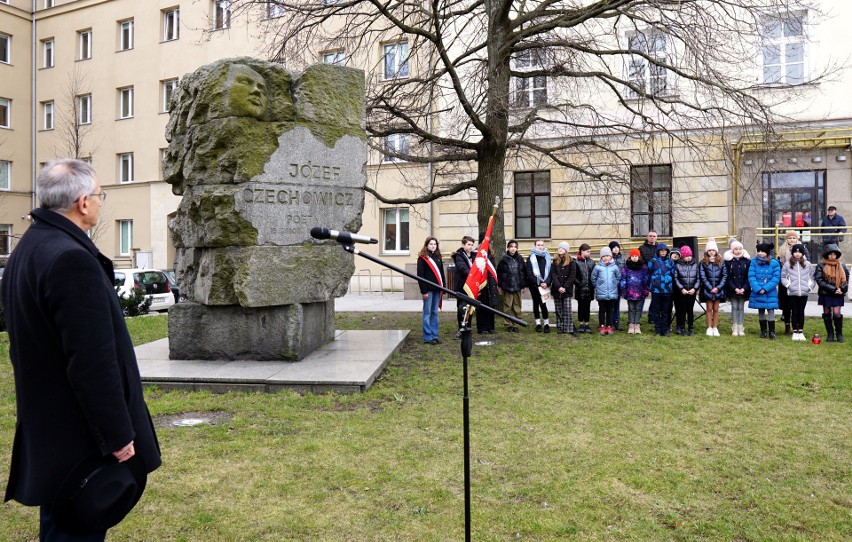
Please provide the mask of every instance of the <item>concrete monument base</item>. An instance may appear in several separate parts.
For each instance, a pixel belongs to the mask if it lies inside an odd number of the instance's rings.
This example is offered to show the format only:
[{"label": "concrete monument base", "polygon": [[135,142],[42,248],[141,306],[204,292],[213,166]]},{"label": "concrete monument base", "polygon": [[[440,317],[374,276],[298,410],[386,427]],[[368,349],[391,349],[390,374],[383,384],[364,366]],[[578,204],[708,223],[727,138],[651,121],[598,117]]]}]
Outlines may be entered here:
[{"label": "concrete monument base", "polygon": [[366,391],[381,373],[393,354],[403,343],[410,330],[349,330],[335,332],[334,340],[318,349],[299,362],[242,360],[238,361],[186,360],[170,359],[170,339],[163,339],[135,347],[136,354],[143,383],[167,389],[206,390],[221,393],[232,391],[245,391],[274,392],[288,390],[300,393],[349,393]]},{"label": "concrete monument base", "polygon": [[334,339],[334,300],[326,302],[297,304],[267,307],[213,306],[190,302],[175,305],[169,309],[169,359],[214,360],[296,361],[304,359],[310,353]]}]

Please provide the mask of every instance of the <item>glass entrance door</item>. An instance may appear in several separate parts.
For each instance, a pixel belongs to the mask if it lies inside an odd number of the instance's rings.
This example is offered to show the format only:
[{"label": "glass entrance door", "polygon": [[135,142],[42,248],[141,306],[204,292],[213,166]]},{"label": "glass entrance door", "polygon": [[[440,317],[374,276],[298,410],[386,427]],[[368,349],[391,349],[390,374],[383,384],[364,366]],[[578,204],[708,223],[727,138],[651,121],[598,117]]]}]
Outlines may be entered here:
[{"label": "glass entrance door", "polygon": [[819,236],[811,236],[810,228],[821,223],[824,204],[824,171],[805,171],[764,174],[764,203],[766,207],[764,215],[764,227],[779,227],[782,236],[778,243],[784,242],[783,232],[790,229],[798,231],[802,242],[808,250],[812,263],[819,257],[819,250],[822,245]]}]

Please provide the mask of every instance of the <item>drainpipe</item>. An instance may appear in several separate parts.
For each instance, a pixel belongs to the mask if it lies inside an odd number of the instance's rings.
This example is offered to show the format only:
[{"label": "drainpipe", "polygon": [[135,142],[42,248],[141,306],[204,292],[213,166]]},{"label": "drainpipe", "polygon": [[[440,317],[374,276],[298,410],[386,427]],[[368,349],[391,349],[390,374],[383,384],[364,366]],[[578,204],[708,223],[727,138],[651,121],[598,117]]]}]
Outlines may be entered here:
[{"label": "drainpipe", "polygon": [[37,36],[36,32],[37,28],[36,16],[37,0],[32,0],[32,40],[31,47],[32,51],[31,72],[31,209],[36,208],[36,184],[37,170],[36,145],[37,123],[36,87],[37,41]]}]

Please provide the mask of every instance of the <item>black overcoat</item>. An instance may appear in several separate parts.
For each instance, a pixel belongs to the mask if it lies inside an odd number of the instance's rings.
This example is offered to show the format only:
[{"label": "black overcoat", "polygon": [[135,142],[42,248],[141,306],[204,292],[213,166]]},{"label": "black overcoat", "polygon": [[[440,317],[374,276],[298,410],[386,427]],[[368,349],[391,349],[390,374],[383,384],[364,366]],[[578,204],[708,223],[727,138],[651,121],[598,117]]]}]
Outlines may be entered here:
[{"label": "black overcoat", "polygon": [[63,216],[51,211],[37,209],[32,212],[35,222],[25,233],[10,257],[2,281],[2,299],[10,339],[10,354],[15,376],[17,416],[10,472],[5,499],[14,499],[26,505],[41,505],[49,502],[68,471],[83,458],[97,452],[105,456],[119,450],[133,440],[136,454],[150,473],[161,464],[159,445],[144,398],[135,354],[113,283],[113,267],[80,228]]}]

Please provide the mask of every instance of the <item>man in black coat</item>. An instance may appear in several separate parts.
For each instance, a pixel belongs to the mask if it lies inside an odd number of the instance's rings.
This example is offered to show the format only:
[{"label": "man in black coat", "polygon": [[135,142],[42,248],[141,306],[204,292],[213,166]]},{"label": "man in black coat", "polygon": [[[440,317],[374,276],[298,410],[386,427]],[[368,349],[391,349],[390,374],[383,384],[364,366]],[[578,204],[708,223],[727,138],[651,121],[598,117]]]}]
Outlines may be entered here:
[{"label": "man in black coat", "polygon": [[[640,255],[643,262],[644,262],[647,266],[656,255],[658,245],[657,240],[658,236],[655,230],[652,229],[647,232],[646,240],[643,244],[639,246]],[[649,323],[652,324],[655,322],[656,314],[656,306],[650,305],[647,317]]]},{"label": "man in black coat", "polygon": [[[474,239],[469,236],[463,236],[461,242],[461,246],[452,256],[455,268],[454,273],[454,290],[459,293],[466,295],[468,294],[463,290],[471,268],[472,262],[471,257],[474,245]],[[464,316],[464,311],[461,309],[467,305],[461,302],[457,302],[457,318],[459,330],[461,329]],[[461,339],[461,330],[453,337],[456,339]],[[468,326],[472,326],[472,321],[468,321]]]},{"label": "man in black coat", "polygon": [[[2,282],[2,298],[9,335],[11,359],[15,374],[17,421],[6,499],[41,508],[41,539],[82,540],[104,540],[106,529],[90,533],[68,533],[57,521],[53,499],[71,469],[90,456],[113,458],[140,472],[149,473],[161,465],[160,450],[144,396],[135,354],[113,284],[113,265],[84,233],[95,225],[105,198],[92,167],[84,162],[69,159],[50,162],[39,175],[37,185],[41,208],[31,211],[34,221],[10,256]],[[144,488],[144,475],[138,486]]]}]

